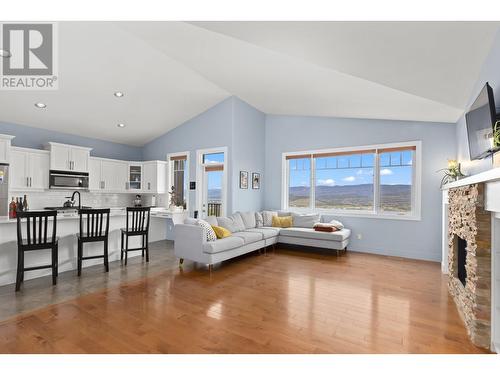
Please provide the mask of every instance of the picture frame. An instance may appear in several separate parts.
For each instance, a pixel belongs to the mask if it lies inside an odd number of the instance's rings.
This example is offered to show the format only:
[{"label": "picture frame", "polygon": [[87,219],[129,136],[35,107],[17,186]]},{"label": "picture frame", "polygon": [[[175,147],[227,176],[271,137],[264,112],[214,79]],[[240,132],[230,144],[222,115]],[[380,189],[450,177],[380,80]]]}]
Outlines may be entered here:
[{"label": "picture frame", "polygon": [[254,172],[253,174],[252,172],[252,189],[260,189],[261,180],[260,179],[260,173],[258,173]]},{"label": "picture frame", "polygon": [[240,171],[240,180],[239,185],[240,189],[248,189],[248,172],[246,171]]}]

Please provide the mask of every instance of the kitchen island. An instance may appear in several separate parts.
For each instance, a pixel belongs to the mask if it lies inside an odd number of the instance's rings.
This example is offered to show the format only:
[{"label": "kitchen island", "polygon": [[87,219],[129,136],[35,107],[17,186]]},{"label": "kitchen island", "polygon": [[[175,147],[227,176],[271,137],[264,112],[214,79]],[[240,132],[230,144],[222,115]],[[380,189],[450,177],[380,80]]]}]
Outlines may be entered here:
[{"label": "kitchen island", "polygon": [[[77,235],[79,231],[79,215],[72,213],[58,213],[57,220],[57,235],[59,239],[59,273],[77,269]],[[17,263],[17,220],[4,217],[0,217],[0,285],[11,284],[15,282]],[[152,209],[149,233],[149,243],[167,239],[167,233],[176,222],[183,220],[186,214],[182,213],[171,213],[165,209]],[[126,226],[126,208],[111,208],[109,228],[109,261],[120,260],[120,229]],[[28,267],[50,263],[50,250],[25,252],[25,266]],[[84,256],[98,255],[103,253],[103,247],[102,243],[89,243],[84,245]],[[52,274],[50,269],[25,272],[25,279],[31,279]],[[83,261],[83,268],[103,263],[103,259],[95,259]],[[129,237],[130,247],[139,247],[139,238]],[[141,251],[128,253],[128,257],[141,256]],[[84,269],[81,277],[85,277]]]}]

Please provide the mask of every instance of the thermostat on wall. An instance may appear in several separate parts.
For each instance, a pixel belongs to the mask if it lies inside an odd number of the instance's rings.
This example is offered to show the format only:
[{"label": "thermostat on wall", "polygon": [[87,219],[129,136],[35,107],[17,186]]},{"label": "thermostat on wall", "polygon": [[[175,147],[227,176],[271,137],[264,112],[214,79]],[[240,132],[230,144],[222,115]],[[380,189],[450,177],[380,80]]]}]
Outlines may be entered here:
[{"label": "thermostat on wall", "polygon": [[189,186],[190,188],[190,190],[196,190],[196,183],[195,181],[191,181]]}]

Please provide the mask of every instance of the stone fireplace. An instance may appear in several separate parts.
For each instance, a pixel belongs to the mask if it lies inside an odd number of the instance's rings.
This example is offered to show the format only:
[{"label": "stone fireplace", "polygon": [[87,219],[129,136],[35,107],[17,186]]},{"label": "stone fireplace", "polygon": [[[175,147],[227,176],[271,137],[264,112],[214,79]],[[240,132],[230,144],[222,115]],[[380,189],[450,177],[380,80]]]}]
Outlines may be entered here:
[{"label": "stone fireplace", "polygon": [[491,213],[485,210],[484,204],[485,200],[485,186],[483,182],[449,189],[448,194],[448,244],[449,290],[465,323],[469,336],[474,344],[486,348],[490,348],[491,324]]}]

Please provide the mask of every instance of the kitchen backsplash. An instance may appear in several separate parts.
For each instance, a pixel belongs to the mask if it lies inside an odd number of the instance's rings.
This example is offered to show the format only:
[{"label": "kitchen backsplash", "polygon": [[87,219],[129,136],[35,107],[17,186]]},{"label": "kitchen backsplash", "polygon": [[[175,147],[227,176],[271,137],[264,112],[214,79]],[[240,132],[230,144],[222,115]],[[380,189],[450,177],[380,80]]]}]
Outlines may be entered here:
[{"label": "kitchen backsplash", "polygon": [[[46,191],[42,192],[18,192],[12,193],[9,197],[9,203],[12,196],[17,197],[27,195],[27,198],[30,209],[42,209],[46,207],[58,207],[62,206],[69,199],[65,197],[70,197],[73,191]],[[81,192],[81,204],[85,206],[96,207],[123,207],[132,206],[136,194],[123,194],[101,193]],[[166,194],[156,194],[156,206],[165,206],[166,199]],[[143,205],[151,205],[153,194],[141,194]]]}]

